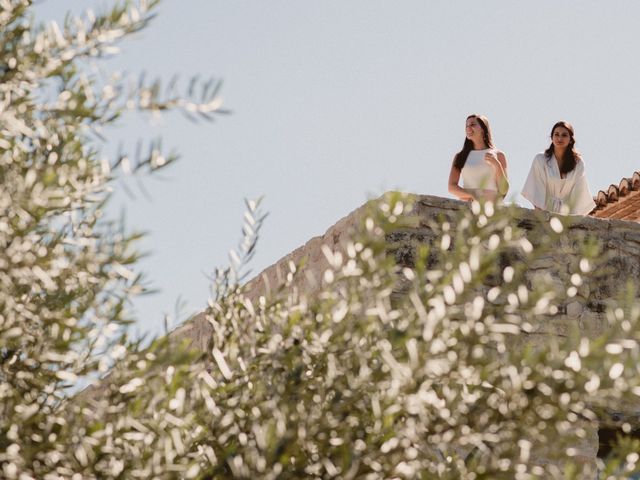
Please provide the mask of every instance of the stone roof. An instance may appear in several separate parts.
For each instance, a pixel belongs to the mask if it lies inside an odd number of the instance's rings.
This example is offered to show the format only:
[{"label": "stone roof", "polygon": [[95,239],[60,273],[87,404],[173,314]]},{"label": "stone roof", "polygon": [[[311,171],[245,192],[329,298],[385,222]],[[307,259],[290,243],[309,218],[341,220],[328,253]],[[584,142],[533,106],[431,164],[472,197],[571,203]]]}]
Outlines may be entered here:
[{"label": "stone roof", "polygon": [[600,190],[594,198],[597,207],[588,215],[599,218],[616,219],[631,221],[640,222],[640,171],[635,171],[631,177],[622,179],[618,185],[613,184],[609,186],[607,190]]}]

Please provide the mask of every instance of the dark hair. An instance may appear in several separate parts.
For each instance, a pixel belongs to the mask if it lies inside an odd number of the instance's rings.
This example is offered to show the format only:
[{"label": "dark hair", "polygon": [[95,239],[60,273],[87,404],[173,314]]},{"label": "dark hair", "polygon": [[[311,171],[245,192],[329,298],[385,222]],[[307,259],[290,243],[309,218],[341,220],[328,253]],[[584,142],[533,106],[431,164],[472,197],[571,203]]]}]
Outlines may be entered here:
[{"label": "dark hair", "polygon": [[[467,117],[466,121],[472,118],[476,118],[483,131],[483,139],[488,149],[489,148],[493,148],[492,136],[488,118],[482,115],[476,114],[472,114]],[[465,164],[469,154],[474,148],[473,142],[466,137],[462,149],[455,155],[453,166],[461,171]]]},{"label": "dark hair", "polygon": [[[563,121],[558,121],[552,128],[550,135],[552,139],[555,131],[558,127],[562,127],[569,131],[570,137],[569,147],[565,151],[562,159],[559,159],[561,164],[559,167],[561,175],[570,173],[576,167],[577,162],[581,160],[581,155],[575,148],[575,144],[574,129],[570,123]],[[550,160],[554,152],[553,140],[549,147],[545,150],[544,154],[548,161]]]}]

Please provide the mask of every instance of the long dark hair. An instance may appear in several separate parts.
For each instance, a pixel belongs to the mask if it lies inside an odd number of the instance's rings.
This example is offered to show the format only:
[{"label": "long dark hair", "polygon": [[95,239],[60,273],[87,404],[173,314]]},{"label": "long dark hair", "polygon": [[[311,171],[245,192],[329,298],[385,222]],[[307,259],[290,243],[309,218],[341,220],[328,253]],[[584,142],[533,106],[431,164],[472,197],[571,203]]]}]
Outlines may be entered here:
[{"label": "long dark hair", "polygon": [[[559,167],[561,175],[570,173],[576,166],[578,161],[582,160],[580,153],[575,148],[575,141],[574,130],[571,124],[565,121],[558,121],[553,127],[550,135],[552,139],[556,128],[562,127],[568,130],[570,134],[570,140],[568,148],[565,151],[561,160],[561,164]],[[544,153],[545,156],[549,161],[554,153],[553,139],[552,143]]]},{"label": "long dark hair", "polygon": [[[482,115],[476,114],[471,114],[465,119],[475,118],[480,125],[483,131],[483,139],[488,149],[489,148],[493,148],[493,144],[492,135],[489,123],[488,118]],[[454,158],[454,167],[461,171],[467,160],[469,154],[474,148],[473,142],[466,137],[461,150]]]}]

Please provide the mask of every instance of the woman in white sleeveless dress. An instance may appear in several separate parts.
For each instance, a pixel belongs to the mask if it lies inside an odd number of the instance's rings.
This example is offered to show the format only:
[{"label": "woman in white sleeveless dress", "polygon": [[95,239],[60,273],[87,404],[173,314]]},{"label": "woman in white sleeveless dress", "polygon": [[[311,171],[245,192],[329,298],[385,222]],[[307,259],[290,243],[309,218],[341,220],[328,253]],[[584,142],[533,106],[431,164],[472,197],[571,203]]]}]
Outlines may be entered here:
[{"label": "woman in white sleeveless dress", "polygon": [[[466,136],[462,150],[455,155],[450,172],[448,186],[449,192],[464,201],[479,200],[490,200],[494,201],[505,196],[509,187],[507,173],[507,160],[504,153],[494,148],[491,132],[488,119],[481,115],[472,114],[466,120]],[[462,186],[459,184],[462,177]]]},{"label": "woman in white sleeveless dress", "polygon": [[546,151],[535,156],[529,174],[522,192],[523,196],[533,204],[536,209],[542,209],[557,213],[568,214],[586,215],[596,206],[591,194],[586,177],[584,163],[581,156],[575,149],[574,129],[568,122],[560,121],[553,126],[551,133],[552,143]]}]

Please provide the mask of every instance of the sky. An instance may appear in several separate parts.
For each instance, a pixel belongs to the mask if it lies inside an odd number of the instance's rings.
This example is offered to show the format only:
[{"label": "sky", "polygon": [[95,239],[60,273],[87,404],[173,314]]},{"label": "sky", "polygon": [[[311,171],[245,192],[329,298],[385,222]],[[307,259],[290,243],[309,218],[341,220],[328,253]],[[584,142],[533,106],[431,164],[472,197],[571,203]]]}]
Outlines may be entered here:
[{"label": "sky", "polygon": [[[392,190],[449,197],[447,183],[452,157],[462,147],[466,115],[477,112],[489,117],[496,146],[507,154],[510,186],[509,199],[530,206],[519,196],[534,155],[548,147],[551,127],[558,119],[572,122],[593,194],[640,169],[640,139],[635,124],[640,108],[640,62],[636,62],[640,44],[640,4],[637,0],[599,1],[537,0],[533,2],[506,0],[401,0],[394,2],[379,0],[234,0],[164,0],[149,28],[120,45],[123,53],[105,62],[105,68],[167,79],[178,73],[184,81],[197,74],[223,79],[223,106],[233,112],[210,123],[193,123],[174,113],[150,124],[148,118],[127,117],[108,134],[107,151],[119,143],[133,147],[137,139],[162,135],[164,146],[180,151],[182,159],[160,175],[142,178],[148,197],[132,184],[133,198],[118,183],[110,215],[125,214],[129,228],[148,232],[139,248],[149,254],[139,265],[157,292],[134,301],[138,333],[162,334],[166,313],[174,324],[205,308],[210,292],[208,278],[216,267],[228,265],[228,251],[240,241],[245,199],[262,197],[267,216],[250,269],[256,274],[319,234],[371,198]],[[36,6],[38,20],[61,20],[67,11],[77,14],[90,7],[99,10],[110,2],[86,0],[44,0]]]}]

